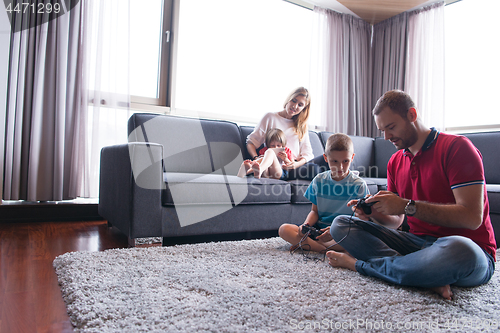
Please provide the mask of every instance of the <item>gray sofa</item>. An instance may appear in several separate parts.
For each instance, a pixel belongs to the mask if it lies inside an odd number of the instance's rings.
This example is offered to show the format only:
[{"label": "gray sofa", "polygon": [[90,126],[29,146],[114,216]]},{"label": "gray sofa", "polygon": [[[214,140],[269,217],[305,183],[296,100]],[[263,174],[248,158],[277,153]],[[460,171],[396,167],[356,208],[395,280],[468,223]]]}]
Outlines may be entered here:
[{"label": "gray sofa", "polygon": [[[239,178],[236,174],[243,160],[249,157],[245,147],[246,136],[254,129],[249,126],[239,126],[233,122],[137,113],[128,120],[129,144],[104,147],[101,152],[99,214],[128,237],[130,245],[135,245],[135,238],[150,237],[163,237],[163,244],[177,243],[188,237],[217,240],[228,236],[240,238],[251,238],[263,235],[277,235],[277,230],[282,223],[302,224],[310,209],[310,203],[302,196],[311,180],[311,166],[327,170],[322,157],[324,144],[331,133],[310,131],[309,135],[316,163],[305,166],[293,175],[292,180],[284,181],[271,179]],[[390,156],[397,150],[390,142],[377,138],[350,136],[353,140],[356,154],[351,168],[358,171],[366,181],[371,194],[386,188],[386,166]],[[500,173],[497,169],[499,158],[493,151],[492,142],[500,142],[500,132],[467,135],[483,154],[491,214],[495,229],[500,231]]]}]

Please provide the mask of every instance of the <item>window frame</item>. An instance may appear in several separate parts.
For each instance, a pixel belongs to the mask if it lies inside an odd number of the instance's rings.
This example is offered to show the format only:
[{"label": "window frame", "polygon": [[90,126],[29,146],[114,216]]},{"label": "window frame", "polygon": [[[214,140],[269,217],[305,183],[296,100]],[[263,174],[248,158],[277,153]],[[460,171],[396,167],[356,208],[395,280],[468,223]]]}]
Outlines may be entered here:
[{"label": "window frame", "polygon": [[161,42],[161,48],[158,84],[158,97],[154,98],[132,95],[130,97],[130,109],[142,111],[161,113],[170,113],[172,98],[173,77],[172,72],[174,67],[173,60],[175,53],[175,36],[177,31],[179,0],[163,0],[162,9],[163,7],[163,17],[161,29],[162,33]]}]

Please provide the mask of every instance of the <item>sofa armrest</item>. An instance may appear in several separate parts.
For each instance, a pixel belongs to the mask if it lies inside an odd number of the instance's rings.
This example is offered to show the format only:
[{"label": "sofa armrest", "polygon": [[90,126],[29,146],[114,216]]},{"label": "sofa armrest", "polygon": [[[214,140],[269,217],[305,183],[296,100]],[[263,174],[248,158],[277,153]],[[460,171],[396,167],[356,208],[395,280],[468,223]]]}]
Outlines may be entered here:
[{"label": "sofa armrest", "polygon": [[161,191],[164,186],[162,162],[163,150],[162,145],[134,142],[126,144],[104,147],[101,152],[99,196],[99,214],[106,219],[131,239],[142,237],[150,237],[161,236]]}]

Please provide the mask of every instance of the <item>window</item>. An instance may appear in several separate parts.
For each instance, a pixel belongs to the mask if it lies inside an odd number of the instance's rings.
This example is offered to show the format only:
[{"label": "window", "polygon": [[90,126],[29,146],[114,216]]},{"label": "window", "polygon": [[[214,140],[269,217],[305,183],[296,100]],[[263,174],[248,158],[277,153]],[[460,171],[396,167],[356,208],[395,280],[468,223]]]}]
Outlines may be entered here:
[{"label": "window", "polygon": [[499,46],[497,37],[500,33],[500,27],[497,21],[497,14],[500,10],[500,0],[463,0],[449,5],[445,9],[445,52],[446,56],[445,71],[445,126],[448,131],[461,132],[500,130],[500,104],[495,98],[500,90],[500,62],[496,51]]},{"label": "window", "polygon": [[162,14],[163,0],[143,0],[139,1],[130,1],[130,63],[134,65],[130,67],[130,94],[133,96],[140,96],[154,99],[159,98],[158,78],[160,73],[161,57],[162,33]]},{"label": "window", "polygon": [[201,117],[209,117],[250,123],[258,121],[265,112],[280,111],[287,96],[297,86],[309,86],[310,39],[313,15],[311,10],[280,0],[180,0],[178,36],[178,44],[176,58],[173,100],[173,113],[188,114],[193,111]]},{"label": "window", "polygon": [[145,105],[166,106],[170,105],[169,96],[170,87],[168,83],[171,42],[173,0],[130,0],[130,7],[130,81],[130,93],[133,108],[138,106],[144,109]]}]

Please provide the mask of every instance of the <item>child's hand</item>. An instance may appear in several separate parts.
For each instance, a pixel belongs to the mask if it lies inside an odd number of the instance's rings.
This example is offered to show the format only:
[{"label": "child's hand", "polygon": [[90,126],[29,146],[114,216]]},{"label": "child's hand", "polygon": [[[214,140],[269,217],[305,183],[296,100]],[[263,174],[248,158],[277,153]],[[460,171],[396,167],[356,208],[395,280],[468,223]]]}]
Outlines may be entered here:
[{"label": "child's hand", "polygon": [[[359,208],[356,208],[357,203],[358,205],[359,200],[352,200],[347,203],[348,208],[349,207],[352,207],[352,209],[355,213],[355,216],[362,220],[366,221],[370,220],[370,217],[364,213],[363,209]],[[365,197],[368,198],[369,196]]]},{"label": "child's hand", "polygon": [[326,227],[328,228],[321,229],[319,230],[323,233],[317,237],[317,239],[323,242],[327,242],[332,240],[333,239],[330,233],[330,227]]},{"label": "child's hand", "polygon": [[277,155],[277,157],[281,160],[285,162],[289,162],[289,160],[286,153],[283,150],[281,153],[280,151]]}]

